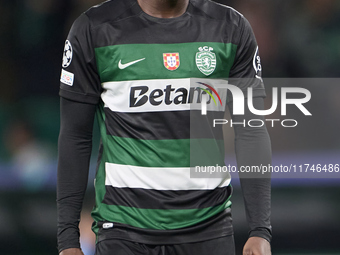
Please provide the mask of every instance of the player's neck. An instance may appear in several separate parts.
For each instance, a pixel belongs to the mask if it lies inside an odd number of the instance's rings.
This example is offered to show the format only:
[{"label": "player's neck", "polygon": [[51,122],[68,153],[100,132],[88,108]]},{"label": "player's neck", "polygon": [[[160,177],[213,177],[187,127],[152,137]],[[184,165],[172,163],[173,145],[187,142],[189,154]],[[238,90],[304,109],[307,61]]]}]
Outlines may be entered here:
[{"label": "player's neck", "polygon": [[161,18],[173,18],[178,17],[185,13],[186,10],[189,2],[189,0],[137,0],[142,10],[149,15],[154,17]]}]

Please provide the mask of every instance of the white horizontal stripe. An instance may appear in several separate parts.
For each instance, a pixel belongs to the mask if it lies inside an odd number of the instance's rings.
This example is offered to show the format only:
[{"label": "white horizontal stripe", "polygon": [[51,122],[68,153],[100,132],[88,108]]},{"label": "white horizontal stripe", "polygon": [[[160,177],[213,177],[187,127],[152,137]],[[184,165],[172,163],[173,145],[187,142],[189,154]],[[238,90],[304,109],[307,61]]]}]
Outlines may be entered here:
[{"label": "white horizontal stripe", "polygon": [[224,178],[190,178],[190,168],[169,168],[147,167],[142,167],[136,166],[115,164],[106,162],[105,164],[106,174],[105,185],[122,188],[128,187],[129,188],[136,188],[160,190],[211,190],[220,187],[228,186],[230,182],[230,177],[229,173],[226,173]]},{"label": "white horizontal stripe", "polygon": [[[207,89],[207,87],[196,82],[205,83],[215,88],[221,98],[223,105],[219,103],[217,95],[212,93],[217,103],[217,107],[211,99],[207,106],[207,111],[224,111],[227,93],[225,86],[229,83],[225,80],[220,79],[190,78],[185,79],[166,79],[144,80],[121,81],[117,82],[108,82],[101,84],[104,90],[101,97],[105,105],[103,106],[110,108],[111,111],[120,112],[144,112],[167,111],[200,110],[201,108],[201,104],[197,103],[198,93],[202,93],[202,91],[193,93],[193,103],[188,104],[189,100],[190,88],[199,88]],[[186,103],[175,104],[173,100],[177,97],[178,100],[182,101],[183,89],[187,90]],[[153,101],[159,102],[159,105],[153,105],[150,101],[150,94],[157,89],[158,91],[153,93]],[[136,103],[143,98],[143,99],[147,99],[141,106],[131,107]],[[147,91],[142,91],[142,89],[136,87],[143,87],[147,89]],[[171,92],[166,92],[166,88],[170,85],[167,90],[171,89]]]}]

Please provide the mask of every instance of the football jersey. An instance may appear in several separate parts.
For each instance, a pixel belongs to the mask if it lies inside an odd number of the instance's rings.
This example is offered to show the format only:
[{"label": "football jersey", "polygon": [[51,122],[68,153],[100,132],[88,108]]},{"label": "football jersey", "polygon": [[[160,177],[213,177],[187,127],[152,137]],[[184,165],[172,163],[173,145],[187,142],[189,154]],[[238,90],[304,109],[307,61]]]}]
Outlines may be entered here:
[{"label": "football jersey", "polygon": [[[179,17],[166,19],[153,17],[143,12],[136,0],[111,0],[90,9],[79,17],[72,26],[65,45],[60,83],[60,96],[75,101],[97,105],[97,114],[101,135],[101,145],[95,182],[96,204],[92,213],[95,223],[93,228],[96,234],[112,233],[111,236],[152,243],[171,243],[201,240],[232,233],[230,213],[231,195],[230,176],[227,172],[217,178],[192,178],[191,173],[198,166],[224,166],[224,149],[222,128],[213,128],[213,119],[223,119],[226,103],[232,99],[223,88],[231,79],[250,78],[236,84],[243,91],[252,86],[254,96],[265,96],[261,77],[261,70],[256,41],[250,26],[246,19],[234,9],[204,0],[191,0],[185,13]],[[205,93],[208,97],[206,115],[202,114],[202,99]],[[194,232],[206,232],[205,236],[192,234],[189,239],[182,236]]]}]

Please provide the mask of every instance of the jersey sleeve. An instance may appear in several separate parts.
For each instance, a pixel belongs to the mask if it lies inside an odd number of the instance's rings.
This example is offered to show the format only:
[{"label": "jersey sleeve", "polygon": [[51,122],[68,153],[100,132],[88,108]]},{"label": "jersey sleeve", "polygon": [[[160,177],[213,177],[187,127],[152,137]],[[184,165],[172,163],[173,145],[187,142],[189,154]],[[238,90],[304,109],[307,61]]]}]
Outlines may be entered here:
[{"label": "jersey sleeve", "polygon": [[91,34],[91,30],[89,18],[86,14],[82,14],[73,24],[65,43],[65,47],[63,52],[62,67],[60,81],[60,88],[59,95],[67,99],[84,103],[96,104],[99,102],[101,91],[101,85],[95,62],[95,54]]},{"label": "jersey sleeve", "polygon": [[259,53],[258,47],[255,36],[251,27],[247,19],[242,16],[240,20],[238,31],[239,37],[238,36],[237,50],[234,62],[232,67],[230,71],[229,79],[229,83],[237,86],[243,91],[245,96],[247,95],[247,88],[252,86],[253,90],[253,97],[266,97],[262,76],[262,68]]}]

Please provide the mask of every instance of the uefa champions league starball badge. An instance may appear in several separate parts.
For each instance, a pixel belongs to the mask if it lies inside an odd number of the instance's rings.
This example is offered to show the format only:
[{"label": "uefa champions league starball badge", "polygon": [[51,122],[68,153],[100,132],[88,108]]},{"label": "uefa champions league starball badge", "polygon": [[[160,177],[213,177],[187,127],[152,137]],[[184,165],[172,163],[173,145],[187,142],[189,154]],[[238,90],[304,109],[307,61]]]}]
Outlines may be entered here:
[{"label": "uefa champions league starball badge", "polygon": [[70,42],[71,41],[66,40],[63,54],[62,67],[65,68],[69,66],[72,60],[73,50],[72,51],[72,46]]}]

